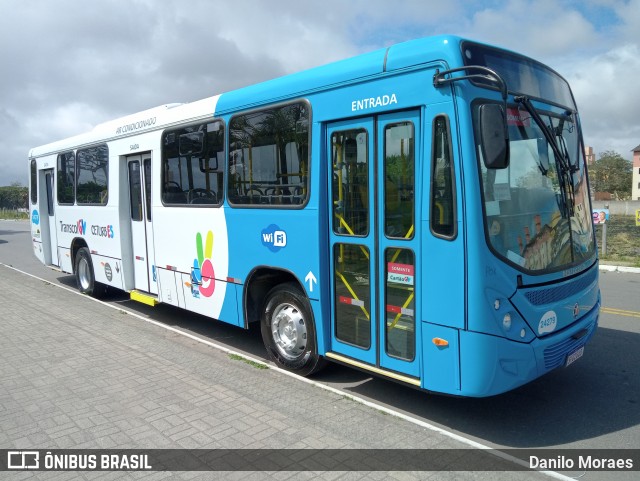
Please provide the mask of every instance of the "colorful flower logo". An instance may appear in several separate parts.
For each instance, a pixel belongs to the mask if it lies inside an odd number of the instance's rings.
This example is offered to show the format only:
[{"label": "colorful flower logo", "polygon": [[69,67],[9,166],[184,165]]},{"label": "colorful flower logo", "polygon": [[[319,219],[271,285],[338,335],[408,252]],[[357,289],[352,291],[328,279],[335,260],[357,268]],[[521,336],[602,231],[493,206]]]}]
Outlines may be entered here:
[{"label": "colorful flower logo", "polygon": [[192,290],[195,292],[196,285],[200,294],[205,297],[211,297],[215,289],[215,275],[213,265],[211,259],[213,251],[213,245],[214,237],[212,231],[208,231],[203,250],[203,241],[201,233],[197,233],[196,240],[197,258],[194,260],[192,272]]}]

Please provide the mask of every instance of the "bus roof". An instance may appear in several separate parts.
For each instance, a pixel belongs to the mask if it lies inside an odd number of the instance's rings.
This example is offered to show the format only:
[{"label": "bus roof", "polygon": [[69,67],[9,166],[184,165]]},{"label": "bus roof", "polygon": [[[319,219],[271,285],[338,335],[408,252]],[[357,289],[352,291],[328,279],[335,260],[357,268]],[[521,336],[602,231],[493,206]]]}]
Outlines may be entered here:
[{"label": "bus roof", "polygon": [[242,88],[219,95],[186,104],[168,104],[142,111],[97,125],[92,131],[31,149],[29,157],[36,157],[95,143],[167,127],[177,123],[182,123],[215,116],[222,116],[236,111],[296,98],[355,82],[362,81],[387,72],[396,71],[439,60],[450,66],[456,66],[460,61],[460,43],[464,40],[460,37],[443,35],[412,40],[350,58]]}]

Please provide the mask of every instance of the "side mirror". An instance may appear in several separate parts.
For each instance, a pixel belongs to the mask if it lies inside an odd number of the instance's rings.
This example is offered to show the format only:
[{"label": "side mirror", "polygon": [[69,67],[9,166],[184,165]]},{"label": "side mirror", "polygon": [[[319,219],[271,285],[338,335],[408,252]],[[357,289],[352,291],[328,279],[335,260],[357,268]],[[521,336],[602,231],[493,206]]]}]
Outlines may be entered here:
[{"label": "side mirror", "polygon": [[481,139],[481,151],[486,169],[503,169],[509,167],[509,142],[505,114],[501,106],[497,104],[485,104],[480,106],[479,117]]}]

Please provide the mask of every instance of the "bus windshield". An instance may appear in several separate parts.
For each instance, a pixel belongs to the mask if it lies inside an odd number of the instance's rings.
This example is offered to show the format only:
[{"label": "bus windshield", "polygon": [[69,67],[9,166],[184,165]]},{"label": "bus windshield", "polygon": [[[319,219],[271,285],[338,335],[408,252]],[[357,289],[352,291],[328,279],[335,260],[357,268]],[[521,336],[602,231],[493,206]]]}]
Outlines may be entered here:
[{"label": "bus windshield", "polygon": [[[463,59],[466,66],[481,66],[489,68],[497,72],[507,85],[509,91],[515,94],[521,94],[536,99],[543,99],[547,102],[576,111],[576,106],[568,83],[557,73],[539,62],[517,54],[470,42],[464,42],[462,46]],[[495,85],[479,76],[470,80],[476,85],[493,88]]]},{"label": "bus windshield", "polygon": [[[587,260],[593,256],[595,247],[592,228],[591,213],[584,162],[579,147],[578,131],[573,115],[569,116],[538,112],[542,120],[556,136],[557,143],[568,158],[556,158],[554,150],[546,139],[541,128],[524,108],[512,106],[507,112],[510,144],[510,165],[504,169],[487,169],[481,159],[479,163],[484,197],[485,229],[489,245],[496,254],[521,270],[538,273],[560,270]],[[478,119],[478,110],[482,102],[475,102],[474,107],[474,117]],[[481,150],[477,140],[477,150],[479,158]],[[476,123],[476,140],[480,138]]]}]

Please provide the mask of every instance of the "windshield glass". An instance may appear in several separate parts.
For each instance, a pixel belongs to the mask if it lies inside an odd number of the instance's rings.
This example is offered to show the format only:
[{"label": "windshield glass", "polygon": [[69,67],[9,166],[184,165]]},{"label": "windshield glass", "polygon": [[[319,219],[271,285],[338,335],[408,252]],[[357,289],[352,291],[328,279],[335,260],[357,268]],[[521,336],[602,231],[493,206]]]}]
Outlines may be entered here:
[{"label": "windshield glass", "polygon": [[[478,65],[487,67],[497,72],[506,83],[510,92],[523,94],[533,98],[540,99],[575,110],[575,104],[568,83],[557,73],[540,63],[521,55],[466,41],[462,46],[463,59],[466,65]],[[491,87],[495,85],[480,78],[470,80],[477,85]]]},{"label": "windshield glass", "polygon": [[[486,234],[490,246],[495,253],[520,269],[537,273],[559,270],[588,259],[594,255],[594,245],[591,216],[591,209],[584,164],[579,147],[578,131],[572,116],[559,116],[539,111],[542,121],[554,132],[563,134],[555,139],[566,144],[570,165],[576,166],[573,175],[562,168],[563,162],[556,158],[542,131],[524,108],[511,107],[507,111],[510,145],[510,164],[508,168],[499,170],[486,168],[481,158],[478,127],[478,110],[481,103],[477,102],[474,106],[476,141],[483,188]],[[573,185],[573,196],[561,192],[561,175]],[[572,211],[563,207],[564,202],[574,203]]]}]

